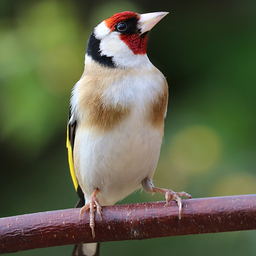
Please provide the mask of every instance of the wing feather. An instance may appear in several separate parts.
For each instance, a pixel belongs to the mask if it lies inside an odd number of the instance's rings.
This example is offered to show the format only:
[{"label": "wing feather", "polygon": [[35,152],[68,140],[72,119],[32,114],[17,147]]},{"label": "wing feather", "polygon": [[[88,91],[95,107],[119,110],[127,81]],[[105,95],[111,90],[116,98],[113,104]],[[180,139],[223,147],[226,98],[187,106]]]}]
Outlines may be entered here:
[{"label": "wing feather", "polygon": [[75,138],[76,122],[77,121],[70,122],[71,114],[71,112],[69,112],[69,120],[67,126],[67,137],[66,146],[68,150],[68,159],[70,171],[73,183],[76,190],[77,192],[78,188],[78,182],[76,176],[74,167],[73,154],[73,150]]}]

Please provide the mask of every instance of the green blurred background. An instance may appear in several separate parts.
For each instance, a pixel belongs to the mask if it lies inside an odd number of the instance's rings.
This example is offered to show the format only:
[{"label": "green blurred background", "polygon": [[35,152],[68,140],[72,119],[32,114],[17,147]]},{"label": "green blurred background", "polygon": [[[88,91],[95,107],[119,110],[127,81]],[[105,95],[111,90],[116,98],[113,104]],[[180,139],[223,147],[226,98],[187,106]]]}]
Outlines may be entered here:
[{"label": "green blurred background", "polygon": [[[197,197],[219,196],[256,193],[256,2],[247,0],[227,1],[185,1],[164,0],[110,1],[68,0],[36,1],[0,0],[0,142],[1,148],[0,217],[43,211],[71,208],[75,205],[77,198],[69,173],[65,144],[66,136],[66,125],[71,89],[82,73],[84,57],[87,40],[95,25],[114,13],[126,10],[138,12],[167,11],[171,12],[149,34],[148,54],[150,59],[167,77],[170,90],[170,97],[165,129],[165,138],[154,182],[156,186],[171,188],[178,191],[184,190]],[[217,255],[256,255],[255,231],[238,232],[178,237],[148,240],[104,243],[101,248],[102,256],[113,255]],[[64,246],[22,252],[15,254],[23,256],[38,255],[71,255],[73,246]],[[163,196],[136,192],[120,203],[125,203],[164,200]]]}]

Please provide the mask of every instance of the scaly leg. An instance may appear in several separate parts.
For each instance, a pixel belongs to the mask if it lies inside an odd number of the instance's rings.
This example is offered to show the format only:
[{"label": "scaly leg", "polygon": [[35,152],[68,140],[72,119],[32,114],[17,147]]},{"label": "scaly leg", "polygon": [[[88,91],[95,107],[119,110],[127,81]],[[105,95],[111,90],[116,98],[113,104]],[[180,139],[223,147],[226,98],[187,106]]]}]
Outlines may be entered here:
[{"label": "scaly leg", "polygon": [[95,207],[97,211],[97,212],[101,219],[102,221],[102,208],[97,197],[95,196],[98,194],[99,190],[100,189],[96,188],[93,193],[89,198],[89,202],[81,208],[79,217],[79,221],[81,219],[81,215],[87,210],[89,209],[90,213],[90,226],[92,233],[93,238],[95,238],[95,228],[94,230],[95,224]]},{"label": "scaly leg", "polygon": [[184,191],[180,192],[174,192],[174,191],[170,189],[166,189],[154,187],[154,186],[151,180],[147,178],[143,180],[142,185],[145,191],[149,193],[160,193],[165,195],[166,201],[166,205],[168,205],[168,204],[172,199],[176,201],[178,205],[179,209],[179,216],[178,214],[179,219],[181,219],[182,209],[182,199],[179,197],[185,197],[188,199],[192,198],[192,196],[185,192]]}]

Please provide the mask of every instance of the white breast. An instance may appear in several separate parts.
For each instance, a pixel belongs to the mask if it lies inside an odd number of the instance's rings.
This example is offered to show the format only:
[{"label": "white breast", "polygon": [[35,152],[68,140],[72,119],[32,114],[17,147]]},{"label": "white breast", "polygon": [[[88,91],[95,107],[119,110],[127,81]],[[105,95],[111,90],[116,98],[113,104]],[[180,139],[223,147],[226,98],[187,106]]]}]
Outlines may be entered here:
[{"label": "white breast", "polygon": [[81,177],[83,181],[79,181],[87,199],[92,193],[94,189],[98,187],[100,191],[98,197],[102,205],[113,204],[122,199],[140,187],[142,180],[146,177],[152,178],[154,172],[156,167],[160,151],[161,143],[162,139],[159,131],[148,125],[144,125],[138,121],[138,113],[133,112],[130,117],[113,131],[100,136],[89,130],[79,130],[76,138],[80,138],[80,169],[82,173]]},{"label": "white breast", "polygon": [[[146,120],[147,110],[146,106],[153,101],[155,96],[163,92],[164,77],[149,61],[151,70],[142,70],[132,71],[132,75],[128,73],[127,77],[122,77],[122,79],[106,89],[102,94],[102,98],[106,105],[113,105],[120,104],[125,107],[129,107],[131,111],[127,118],[119,124],[111,131],[101,134],[97,133],[94,129],[77,128],[76,137],[75,154],[79,156],[79,171],[77,174],[78,181],[85,194],[86,201],[95,189],[99,188],[100,193],[97,196],[102,205],[114,204],[139,188],[143,179],[147,177],[152,178],[158,161],[162,139],[162,135],[160,131],[154,127]],[[143,72],[146,74],[144,77]]]}]

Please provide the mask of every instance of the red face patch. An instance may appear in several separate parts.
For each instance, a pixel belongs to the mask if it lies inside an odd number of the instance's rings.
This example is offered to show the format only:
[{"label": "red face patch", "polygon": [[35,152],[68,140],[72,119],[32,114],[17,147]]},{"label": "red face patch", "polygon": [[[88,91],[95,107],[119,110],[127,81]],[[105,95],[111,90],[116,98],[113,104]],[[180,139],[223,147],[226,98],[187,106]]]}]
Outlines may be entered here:
[{"label": "red face patch", "polygon": [[117,13],[115,14],[109,18],[105,20],[105,23],[108,28],[112,31],[114,30],[117,23],[124,21],[130,18],[136,17],[137,15],[136,13],[129,11],[124,11],[126,12]]},{"label": "red face patch", "polygon": [[121,34],[120,37],[122,41],[124,41],[133,52],[135,55],[140,54],[146,54],[147,40],[147,35],[145,35],[142,37],[141,38],[140,34]]},{"label": "red face patch", "polygon": [[[135,55],[140,54],[146,54],[147,40],[147,35],[140,36],[142,35],[138,33],[133,33],[135,34],[120,34],[119,36],[122,41],[125,42],[128,47],[132,50]],[[112,31],[110,32],[114,31],[116,25],[120,22],[122,22],[135,17],[139,15],[137,14],[129,11],[125,11],[125,12],[118,13],[107,19],[105,21],[106,26]]]}]

